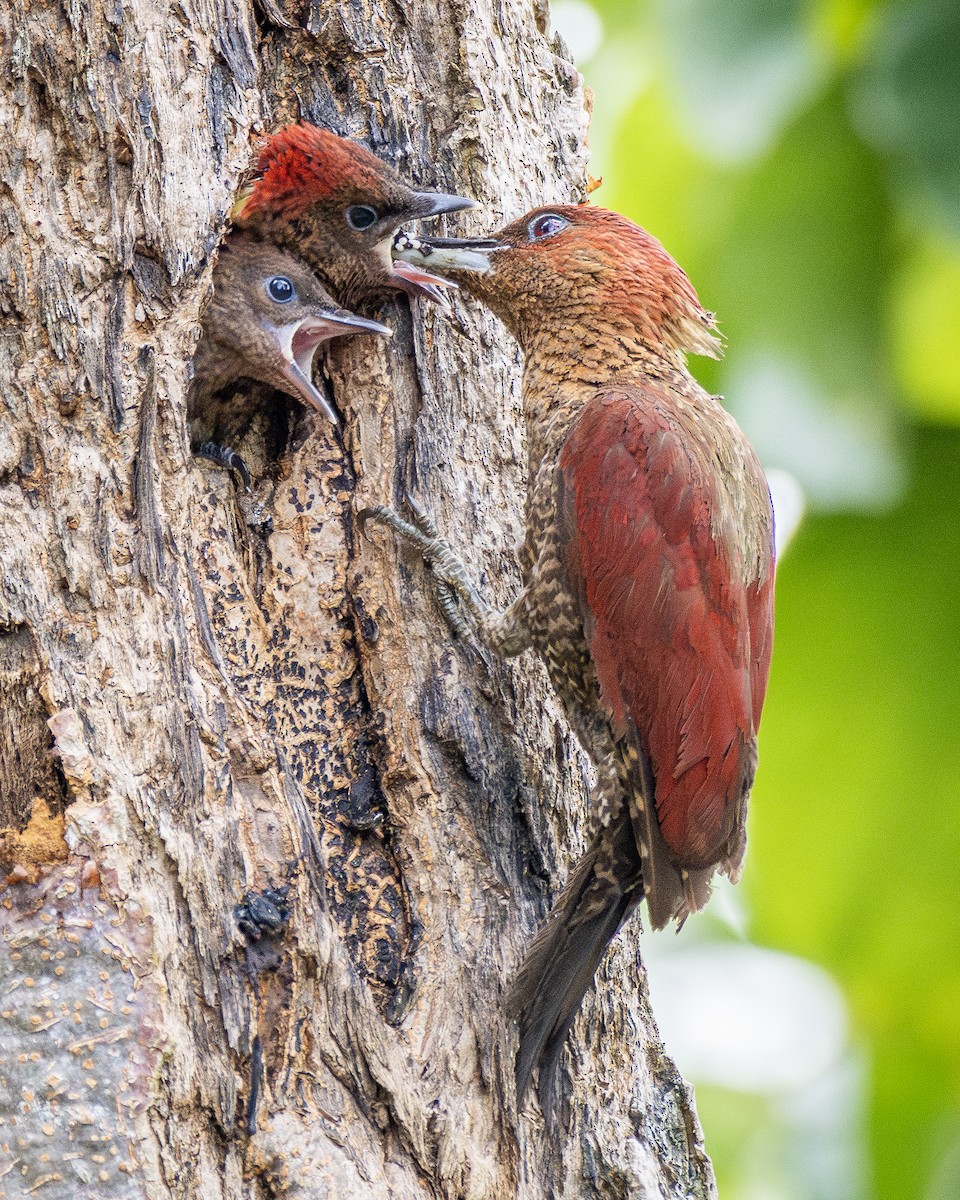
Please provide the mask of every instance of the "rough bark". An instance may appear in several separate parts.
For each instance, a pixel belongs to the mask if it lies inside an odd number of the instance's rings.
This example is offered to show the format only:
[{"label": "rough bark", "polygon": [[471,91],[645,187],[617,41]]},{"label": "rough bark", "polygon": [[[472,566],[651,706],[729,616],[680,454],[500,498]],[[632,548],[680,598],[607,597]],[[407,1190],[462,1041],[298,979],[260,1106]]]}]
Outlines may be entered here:
[{"label": "rough bark", "polygon": [[[488,663],[444,628],[419,563],[386,536],[359,537],[353,513],[411,487],[433,510],[492,594],[504,601],[514,588],[524,470],[516,353],[492,318],[459,302],[454,323],[402,301],[384,311],[397,333],[390,345],[361,339],[334,348],[325,366],[343,434],[319,424],[307,438],[293,418],[286,452],[260,458],[253,495],[189,453],[184,394],[211,262],[256,131],[302,116],[362,139],[419,185],[475,195],[486,203],[475,230],[541,201],[583,195],[585,117],[579,77],[546,33],[546,13],[516,0],[439,0],[432,4],[198,0],[14,0],[3,8],[0,102],[0,810],[0,865],[8,878],[0,899],[0,1197],[501,1198],[710,1196],[713,1185],[689,1094],[660,1045],[648,1010],[635,923],[610,958],[574,1032],[565,1120],[547,1131],[533,1102],[517,1115],[511,1075],[516,1040],[500,1012],[505,985],[581,843],[587,771],[536,662]],[[247,890],[289,886],[290,929],[245,947],[233,910]]]}]

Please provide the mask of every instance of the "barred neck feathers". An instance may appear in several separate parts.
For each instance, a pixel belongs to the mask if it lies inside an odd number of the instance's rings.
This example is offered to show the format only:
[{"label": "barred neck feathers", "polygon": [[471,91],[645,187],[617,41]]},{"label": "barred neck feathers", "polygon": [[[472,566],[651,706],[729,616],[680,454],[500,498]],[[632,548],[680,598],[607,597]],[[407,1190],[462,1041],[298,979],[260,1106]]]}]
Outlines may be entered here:
[{"label": "barred neck feathers", "polygon": [[551,271],[538,279],[539,302],[511,313],[511,322],[528,357],[542,359],[545,367],[560,355],[566,359],[566,367],[586,378],[642,364],[648,369],[661,365],[684,368],[687,353],[718,357],[722,353],[714,316],[703,308],[685,273],[650,234],[617,215],[595,211],[595,221],[583,228],[580,240],[557,235],[555,248],[551,246]]},{"label": "barred neck feathers", "polygon": [[537,295],[532,304],[511,306],[506,316],[525,353],[524,404],[532,459],[545,451],[597,388],[658,379],[694,399],[710,402],[687,370],[687,353],[720,357],[721,347],[713,315],[704,309],[684,272],[650,234],[618,215],[600,210],[563,210],[559,211],[573,221],[572,228],[530,247],[539,256],[538,270],[530,270],[524,284]]},{"label": "barred neck feathers", "polygon": [[[523,401],[531,467],[553,448],[558,452],[570,422],[599,389],[616,386],[628,387],[656,381],[663,384],[695,407],[716,405],[688,371],[685,349],[692,348],[689,340],[685,345],[667,344],[662,338],[654,348],[647,333],[650,327],[646,310],[635,315],[619,306],[602,307],[578,312],[576,324],[570,323],[559,336],[555,331],[540,331],[527,342],[523,383]],[[696,332],[701,338],[704,334],[698,326]]]},{"label": "barred neck feathers", "polygon": [[571,362],[571,356],[549,350],[526,358],[523,380],[523,404],[527,438],[529,467],[532,474],[543,459],[558,455],[569,427],[583,406],[591,400],[599,390],[611,387],[640,387],[653,381],[666,385],[680,402],[695,407],[715,407],[717,402],[705,392],[687,370],[683,360],[673,361],[649,353],[643,346],[630,345],[631,353],[618,354],[615,360],[605,354],[602,343],[585,347],[582,358]]}]

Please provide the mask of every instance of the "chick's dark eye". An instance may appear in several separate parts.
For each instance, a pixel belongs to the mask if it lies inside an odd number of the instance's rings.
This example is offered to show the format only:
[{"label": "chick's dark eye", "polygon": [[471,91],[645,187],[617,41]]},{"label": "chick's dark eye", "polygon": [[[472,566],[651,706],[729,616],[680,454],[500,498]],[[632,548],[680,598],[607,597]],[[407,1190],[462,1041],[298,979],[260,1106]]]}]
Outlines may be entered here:
[{"label": "chick's dark eye", "polygon": [[375,209],[366,205],[354,205],[347,208],[345,214],[348,225],[355,230],[361,231],[370,227],[378,221],[379,215]]},{"label": "chick's dark eye", "polygon": [[555,214],[546,214],[534,219],[529,228],[531,239],[537,239],[544,238],[560,232],[570,224],[566,219]]},{"label": "chick's dark eye", "polygon": [[284,276],[274,276],[267,281],[267,290],[270,297],[275,301],[282,304],[288,303],[296,298],[296,291],[290,279]]}]

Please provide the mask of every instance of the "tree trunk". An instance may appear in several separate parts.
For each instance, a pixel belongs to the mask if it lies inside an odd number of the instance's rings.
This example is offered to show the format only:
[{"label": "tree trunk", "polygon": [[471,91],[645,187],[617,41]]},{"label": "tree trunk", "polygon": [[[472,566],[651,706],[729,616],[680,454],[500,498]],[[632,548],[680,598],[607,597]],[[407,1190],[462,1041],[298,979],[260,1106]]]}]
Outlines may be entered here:
[{"label": "tree trunk", "polygon": [[[429,506],[491,594],[504,602],[518,586],[516,556],[525,472],[518,398],[518,355],[490,316],[458,301],[455,321],[401,300],[384,311],[395,339],[346,341],[332,350],[325,369],[343,426],[292,430],[285,453],[261,461],[252,494],[189,452],[184,391],[214,250],[256,134],[302,116],[363,140],[420,186],[475,195],[486,207],[457,227],[488,228],[539,201],[583,196],[585,114],[579,77],[546,34],[546,12],[514,0],[440,0],[428,5],[226,0],[14,0],[3,8],[0,156],[2,317],[0,418],[0,865],[3,869],[0,1040],[0,1197],[404,1198],[705,1197],[714,1188],[688,1091],[661,1048],[648,1010],[635,921],[619,941],[573,1033],[564,1119],[548,1131],[532,1099],[518,1116],[511,1075],[517,1037],[502,1016],[502,998],[525,945],[582,845],[588,773],[536,660],[489,664],[445,628],[421,563],[380,530],[360,537],[353,514],[366,503],[397,502],[407,486]],[[233,910],[249,889],[285,889],[291,924],[246,945]]]}]

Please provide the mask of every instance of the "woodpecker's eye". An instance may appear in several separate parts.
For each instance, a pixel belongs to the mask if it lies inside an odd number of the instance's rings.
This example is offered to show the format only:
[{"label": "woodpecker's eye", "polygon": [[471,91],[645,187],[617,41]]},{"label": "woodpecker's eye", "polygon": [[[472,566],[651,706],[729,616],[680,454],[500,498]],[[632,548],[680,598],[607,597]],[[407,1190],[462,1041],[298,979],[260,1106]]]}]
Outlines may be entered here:
[{"label": "woodpecker's eye", "polygon": [[378,221],[379,215],[375,209],[367,205],[354,205],[347,208],[345,215],[348,225],[355,230],[360,231],[367,229]]},{"label": "woodpecker's eye", "polygon": [[266,285],[268,293],[271,299],[281,304],[289,303],[296,298],[297,293],[290,279],[284,276],[274,276],[268,280]]},{"label": "woodpecker's eye", "polygon": [[545,238],[558,233],[569,226],[570,222],[557,214],[545,214],[534,219],[529,226],[529,233],[532,240]]}]

